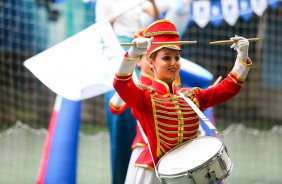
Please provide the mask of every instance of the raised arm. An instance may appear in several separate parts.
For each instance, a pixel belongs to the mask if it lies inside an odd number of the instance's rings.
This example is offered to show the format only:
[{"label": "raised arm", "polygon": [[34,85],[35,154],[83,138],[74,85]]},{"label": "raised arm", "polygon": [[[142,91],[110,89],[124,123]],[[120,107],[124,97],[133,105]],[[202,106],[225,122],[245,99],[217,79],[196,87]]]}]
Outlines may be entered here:
[{"label": "raised arm", "polygon": [[145,52],[149,49],[151,45],[152,39],[149,39],[140,37],[133,40],[133,42],[137,46],[132,46],[125,55],[122,62],[120,67],[115,76],[113,86],[119,95],[122,99],[127,105],[136,109],[139,110],[144,106],[143,103],[145,102],[144,91],[140,90],[135,84],[132,79],[132,75],[134,70],[136,66],[136,62],[138,58],[141,54]]},{"label": "raised arm", "polygon": [[152,6],[148,6],[144,9],[144,13],[145,12],[151,16],[152,18],[157,19],[160,17],[160,13],[158,9],[154,0],[147,0],[150,1],[152,4]]},{"label": "raised arm", "polygon": [[200,106],[200,109],[205,109],[209,107],[217,105],[233,97],[237,94],[238,94],[250,69],[252,62],[248,57],[248,50],[249,44],[248,40],[242,37],[234,36],[236,37],[230,38],[236,40],[237,42],[230,47],[235,49],[233,50],[237,50],[238,54],[235,64],[232,70],[228,75],[222,82],[217,85],[203,90],[201,89],[195,89],[194,94],[197,98],[199,102]]}]

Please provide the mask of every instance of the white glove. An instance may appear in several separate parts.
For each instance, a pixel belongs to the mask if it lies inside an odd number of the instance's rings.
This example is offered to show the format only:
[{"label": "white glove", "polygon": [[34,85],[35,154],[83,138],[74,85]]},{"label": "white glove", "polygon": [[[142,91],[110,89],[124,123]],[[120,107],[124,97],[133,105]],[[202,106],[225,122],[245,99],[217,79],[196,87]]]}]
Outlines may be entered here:
[{"label": "white glove", "polygon": [[234,50],[237,50],[239,58],[245,62],[247,61],[248,55],[249,42],[246,38],[235,35],[235,37],[231,37],[230,40],[232,40],[237,41],[231,45],[231,48],[234,48]]},{"label": "white glove", "polygon": [[132,42],[133,44],[134,42],[136,46],[131,46],[131,47],[128,52],[128,57],[131,58],[137,58],[135,57],[139,56],[145,52],[149,49],[150,49],[153,38],[154,39],[153,37],[149,38],[148,38],[138,37],[140,38],[135,38]]}]

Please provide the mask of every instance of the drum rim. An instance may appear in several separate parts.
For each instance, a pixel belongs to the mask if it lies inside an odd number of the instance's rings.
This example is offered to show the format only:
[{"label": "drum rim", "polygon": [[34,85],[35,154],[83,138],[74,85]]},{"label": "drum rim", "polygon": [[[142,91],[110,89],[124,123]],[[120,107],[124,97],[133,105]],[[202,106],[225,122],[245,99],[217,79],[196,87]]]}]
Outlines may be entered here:
[{"label": "drum rim", "polygon": [[[222,155],[223,151],[224,151],[225,145],[221,139],[215,136],[204,136],[200,137],[186,141],[176,146],[164,154],[160,160],[158,162],[157,167],[156,165],[159,175],[166,176],[174,176],[176,177],[184,174],[185,173],[192,173],[202,167],[205,166],[204,168],[210,165],[213,161],[221,155]],[[182,145],[195,140],[199,139],[208,138],[206,137],[218,139],[222,144],[221,147],[218,152],[215,153],[212,157],[202,164],[192,169],[172,175],[162,174],[159,171],[159,165],[163,158],[168,154]],[[209,164],[207,165],[208,162]],[[209,163],[210,161],[211,163]],[[227,154],[228,156],[228,153]]]}]

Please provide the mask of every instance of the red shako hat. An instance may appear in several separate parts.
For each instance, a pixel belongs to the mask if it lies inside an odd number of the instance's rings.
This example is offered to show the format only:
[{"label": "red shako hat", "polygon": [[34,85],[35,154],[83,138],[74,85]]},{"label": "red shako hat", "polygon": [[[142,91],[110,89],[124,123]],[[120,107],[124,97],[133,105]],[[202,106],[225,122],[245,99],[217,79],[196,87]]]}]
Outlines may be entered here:
[{"label": "red shako hat", "polygon": [[143,32],[144,32],[146,28],[144,28],[135,33],[135,37],[134,38],[144,37],[143,36]]},{"label": "red shako hat", "polygon": [[[151,42],[166,42],[179,41],[179,37],[180,35],[177,31],[176,27],[172,21],[164,19],[160,20],[158,20],[149,25],[144,31],[143,33],[143,37],[148,38],[154,37],[153,41]],[[150,49],[146,51],[148,56],[149,58],[151,54],[163,48],[168,48],[177,50],[181,50],[179,44],[173,44],[169,45],[151,45]]]}]

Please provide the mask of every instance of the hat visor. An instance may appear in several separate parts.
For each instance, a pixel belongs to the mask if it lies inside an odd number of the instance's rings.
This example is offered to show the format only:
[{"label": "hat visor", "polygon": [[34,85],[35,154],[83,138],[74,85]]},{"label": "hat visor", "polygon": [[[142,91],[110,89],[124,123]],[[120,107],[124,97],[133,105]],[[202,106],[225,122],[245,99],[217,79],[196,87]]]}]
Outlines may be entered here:
[{"label": "hat visor", "polygon": [[172,50],[177,50],[181,51],[182,49],[175,47],[164,47],[162,48],[174,49]]}]

